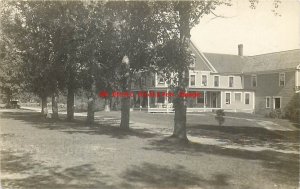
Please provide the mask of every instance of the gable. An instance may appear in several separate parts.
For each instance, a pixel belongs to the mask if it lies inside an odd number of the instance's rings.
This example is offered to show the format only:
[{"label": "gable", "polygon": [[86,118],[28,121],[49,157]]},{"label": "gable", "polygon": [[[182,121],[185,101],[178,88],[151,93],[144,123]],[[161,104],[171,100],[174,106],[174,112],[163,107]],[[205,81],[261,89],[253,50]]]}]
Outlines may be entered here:
[{"label": "gable", "polygon": [[191,41],[189,49],[190,47],[190,49],[194,55],[195,59],[195,68],[193,69],[197,70],[206,71],[210,71],[215,72],[215,70],[212,66],[204,56],[197,48],[196,46],[195,48],[195,46]]}]

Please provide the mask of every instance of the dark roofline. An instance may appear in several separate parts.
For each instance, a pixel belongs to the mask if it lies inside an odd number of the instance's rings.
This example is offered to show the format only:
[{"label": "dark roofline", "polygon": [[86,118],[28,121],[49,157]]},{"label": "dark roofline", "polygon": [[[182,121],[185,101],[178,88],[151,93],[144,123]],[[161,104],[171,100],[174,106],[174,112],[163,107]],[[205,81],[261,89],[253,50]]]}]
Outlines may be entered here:
[{"label": "dark roofline", "polygon": [[279,51],[273,52],[260,54],[247,56],[245,57],[252,57],[264,55],[274,54],[286,52],[291,51],[299,51],[300,49],[292,49],[290,50]]},{"label": "dark roofline", "polygon": [[279,51],[273,52],[260,54],[252,55],[248,55],[240,56],[236,54],[230,54],[222,53],[206,52],[202,52],[205,54],[209,54],[224,55],[234,56],[241,57],[252,57],[264,55],[273,54],[286,52],[291,51],[295,51],[300,50],[300,49],[292,49],[290,50]]},{"label": "dark roofline", "polygon": [[205,54],[211,54],[222,55],[235,56],[239,57],[243,57],[245,56],[241,56],[233,54],[217,53],[207,52],[202,52]]}]

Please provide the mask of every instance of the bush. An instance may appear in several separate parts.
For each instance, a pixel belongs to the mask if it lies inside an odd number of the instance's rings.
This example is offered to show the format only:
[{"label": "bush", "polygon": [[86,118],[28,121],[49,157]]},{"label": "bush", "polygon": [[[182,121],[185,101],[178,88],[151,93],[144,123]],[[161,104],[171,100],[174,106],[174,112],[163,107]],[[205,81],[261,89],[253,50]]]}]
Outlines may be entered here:
[{"label": "bush", "polygon": [[273,109],[275,110],[271,110],[267,115],[266,113],[266,117],[273,118],[279,118],[279,119],[283,118],[283,114],[281,110],[282,109]]},{"label": "bush", "polygon": [[292,120],[290,121],[300,122],[300,93],[296,93],[288,104],[285,108],[284,110],[285,112],[285,114],[284,114],[286,118]]},{"label": "bush", "polygon": [[225,121],[225,117],[224,119],[225,114],[224,110],[220,109],[216,111],[216,115],[215,118],[218,122],[220,127]]}]

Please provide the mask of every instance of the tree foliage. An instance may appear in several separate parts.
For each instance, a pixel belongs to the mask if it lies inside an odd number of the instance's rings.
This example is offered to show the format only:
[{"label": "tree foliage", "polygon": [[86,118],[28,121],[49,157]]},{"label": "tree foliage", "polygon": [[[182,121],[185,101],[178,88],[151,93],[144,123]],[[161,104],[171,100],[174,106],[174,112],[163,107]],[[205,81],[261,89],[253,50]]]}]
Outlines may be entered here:
[{"label": "tree foliage", "polygon": [[[130,91],[130,83],[135,79],[134,75],[144,72],[162,72],[170,82],[176,92],[187,90],[189,75],[189,66],[192,62],[193,58],[189,49],[190,30],[199,23],[202,17],[213,12],[220,5],[231,6],[231,0],[209,0],[207,1],[99,1],[94,2],[84,1],[6,1],[1,9],[1,33],[4,37],[2,48],[7,51],[8,48],[13,49],[10,54],[15,53],[12,57],[18,57],[18,61],[13,61],[18,66],[18,78],[21,78],[23,88],[44,98],[57,93],[67,91],[68,98],[67,103],[68,118],[72,119],[74,114],[74,94],[78,88],[84,89],[93,103],[96,93],[100,90],[115,90]],[[186,106],[183,99],[175,98],[174,102],[175,112],[175,123],[185,136],[186,112]],[[123,107],[126,117],[125,126],[129,127],[129,104],[127,100]],[[9,69],[2,66],[7,74],[2,74],[5,79],[17,77],[9,77]],[[122,60],[125,56],[129,58],[129,64],[125,67]],[[250,6],[254,9],[258,1],[249,0]],[[274,7],[278,8],[280,0],[274,0]],[[6,62],[12,61],[7,59],[9,56],[2,54],[6,58]],[[14,83],[8,80],[4,83]],[[14,89],[10,85],[6,88]]]}]

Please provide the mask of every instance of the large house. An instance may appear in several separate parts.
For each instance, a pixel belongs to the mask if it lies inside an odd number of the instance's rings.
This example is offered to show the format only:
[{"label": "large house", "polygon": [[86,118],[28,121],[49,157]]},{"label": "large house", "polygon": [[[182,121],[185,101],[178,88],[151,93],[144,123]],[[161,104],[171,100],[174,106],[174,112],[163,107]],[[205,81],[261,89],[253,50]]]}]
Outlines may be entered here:
[{"label": "large house", "polygon": [[[191,43],[190,47],[193,53],[194,59],[194,64],[190,66],[189,75],[189,83],[188,92],[196,92],[200,94],[197,98],[187,98],[187,112],[212,111],[218,109],[223,109],[227,111],[257,113],[266,113],[273,109],[281,109],[285,107],[295,93],[300,91],[300,49],[252,56],[243,56],[243,45],[238,45],[238,55],[234,55],[210,53],[204,53],[200,51]],[[144,91],[148,93],[156,93],[164,94],[169,92],[169,87],[163,76],[159,74],[150,74],[141,78],[139,85],[133,85],[134,96],[133,97],[133,103],[134,107],[139,109],[143,108],[150,112],[173,112],[172,97],[167,95],[152,96],[145,98],[140,97],[139,92]]]}]

